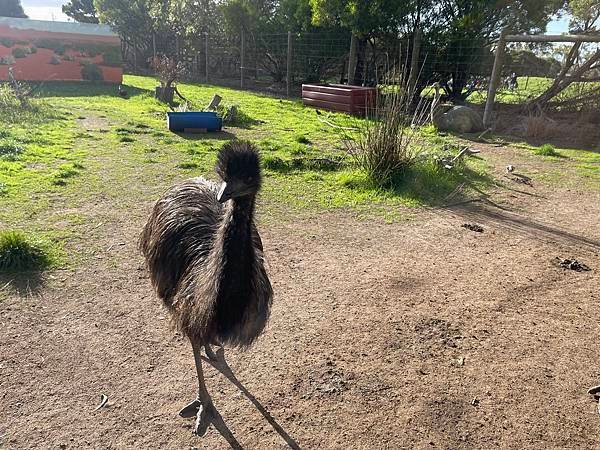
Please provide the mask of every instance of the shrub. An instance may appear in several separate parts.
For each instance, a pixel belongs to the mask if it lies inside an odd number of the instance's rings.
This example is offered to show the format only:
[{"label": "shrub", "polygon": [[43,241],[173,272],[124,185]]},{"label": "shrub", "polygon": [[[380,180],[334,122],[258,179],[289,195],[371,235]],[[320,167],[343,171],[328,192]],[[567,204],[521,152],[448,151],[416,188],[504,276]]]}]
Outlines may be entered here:
[{"label": "shrub", "polygon": [[82,78],[85,80],[94,81],[100,81],[104,80],[103,75],[101,68],[97,65],[92,63],[83,64],[81,71]]},{"label": "shrub", "polygon": [[65,61],[74,61],[75,59],[72,55],[65,53],[62,58],[64,62]]},{"label": "shrub", "polygon": [[33,54],[37,53],[37,47],[33,45],[29,48],[30,53]]},{"label": "shrub", "polygon": [[373,183],[380,186],[389,186],[395,178],[413,164],[418,152],[415,145],[418,141],[418,128],[411,125],[422,122],[425,115],[425,109],[421,104],[414,113],[410,113],[411,101],[406,89],[400,88],[385,94],[385,101],[382,95],[378,94],[375,107],[371,117],[367,117],[363,122],[358,122],[358,133],[348,136],[345,140],[346,147],[349,153],[354,159],[357,166],[364,170]]},{"label": "shrub", "polygon": [[6,37],[0,37],[0,45],[5,46],[3,47],[11,48],[14,44],[15,46],[15,42],[13,39]]},{"label": "shrub", "polygon": [[17,47],[12,50],[12,55],[16,58],[24,58],[30,53],[29,48],[25,47]]},{"label": "shrub", "polygon": [[7,55],[3,57],[0,57],[0,65],[11,65],[15,64],[16,60],[14,56],[12,55]]},{"label": "shrub", "polygon": [[533,150],[534,153],[538,155],[547,156],[560,156],[560,154],[556,151],[555,147],[550,144],[545,144]]},{"label": "shrub", "polygon": [[15,272],[37,270],[42,270],[48,268],[52,262],[52,258],[41,243],[28,237],[23,233],[16,231],[2,231],[0,234],[0,272]]},{"label": "shrub", "polygon": [[61,62],[61,58],[56,55],[52,55],[51,59],[49,63],[53,65],[59,65]]}]

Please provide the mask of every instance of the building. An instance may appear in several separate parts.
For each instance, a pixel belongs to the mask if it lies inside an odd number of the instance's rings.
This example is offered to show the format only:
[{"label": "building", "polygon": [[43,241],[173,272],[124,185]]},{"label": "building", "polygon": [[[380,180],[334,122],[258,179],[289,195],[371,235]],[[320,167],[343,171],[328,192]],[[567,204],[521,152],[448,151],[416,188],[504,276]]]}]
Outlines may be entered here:
[{"label": "building", "polygon": [[14,77],[19,80],[36,81],[51,81],[80,80],[101,81],[121,83],[123,75],[120,38],[108,26],[82,23],[42,21],[16,18],[0,17],[0,80],[7,80],[8,70],[12,66]]}]

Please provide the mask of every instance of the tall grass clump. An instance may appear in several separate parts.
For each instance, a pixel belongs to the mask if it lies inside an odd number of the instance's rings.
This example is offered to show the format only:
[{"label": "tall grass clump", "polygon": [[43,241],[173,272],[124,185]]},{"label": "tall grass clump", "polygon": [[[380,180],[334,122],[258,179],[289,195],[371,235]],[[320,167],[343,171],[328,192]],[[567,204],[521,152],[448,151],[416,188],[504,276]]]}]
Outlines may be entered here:
[{"label": "tall grass clump", "polygon": [[18,95],[16,91],[8,84],[0,84],[0,123],[12,124],[35,123],[39,123],[49,118],[53,117],[55,113],[44,103],[39,100]]},{"label": "tall grass clump", "polygon": [[0,273],[9,273],[26,271],[43,270],[51,266],[53,260],[46,247],[37,241],[30,238],[18,231],[0,231]]},{"label": "tall grass clump", "polygon": [[556,151],[556,150],[554,146],[550,144],[543,144],[543,145],[534,149],[533,152],[538,155],[547,156],[551,156],[556,157],[561,155]]},{"label": "tall grass clump", "polygon": [[357,122],[357,130],[345,139],[346,148],[357,166],[365,172],[372,183],[382,187],[390,186],[400,173],[404,172],[413,166],[420,151],[418,128],[411,125],[422,123],[426,112],[424,107],[420,103],[415,110],[411,107],[412,99],[406,86],[400,85],[393,89],[388,89],[383,92],[378,91],[374,105],[367,109],[365,120]]}]

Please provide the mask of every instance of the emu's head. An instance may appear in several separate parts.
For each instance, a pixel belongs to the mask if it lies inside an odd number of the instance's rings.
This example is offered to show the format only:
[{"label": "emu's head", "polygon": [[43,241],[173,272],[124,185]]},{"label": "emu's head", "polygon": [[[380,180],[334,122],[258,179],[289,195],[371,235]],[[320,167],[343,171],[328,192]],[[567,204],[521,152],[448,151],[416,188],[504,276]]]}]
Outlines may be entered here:
[{"label": "emu's head", "polygon": [[221,203],[233,198],[255,195],[260,188],[261,184],[260,157],[257,150],[249,141],[236,141],[227,142],[220,151],[217,158],[216,171],[223,181],[217,199]]}]

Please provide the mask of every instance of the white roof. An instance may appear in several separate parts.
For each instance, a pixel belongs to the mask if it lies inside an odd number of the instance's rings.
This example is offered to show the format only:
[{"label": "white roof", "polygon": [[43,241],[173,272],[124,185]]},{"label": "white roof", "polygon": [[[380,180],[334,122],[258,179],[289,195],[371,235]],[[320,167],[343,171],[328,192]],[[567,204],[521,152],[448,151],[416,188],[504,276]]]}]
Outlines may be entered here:
[{"label": "white roof", "polygon": [[0,26],[4,25],[13,28],[27,30],[31,30],[62,33],[81,34],[105,36],[117,36],[108,25],[104,25],[73,22],[66,22],[46,21],[7,17],[0,17]]}]

